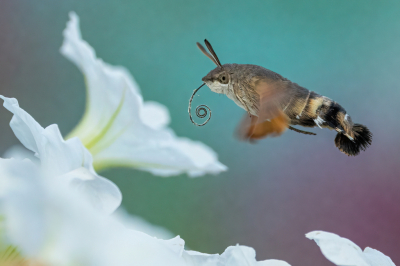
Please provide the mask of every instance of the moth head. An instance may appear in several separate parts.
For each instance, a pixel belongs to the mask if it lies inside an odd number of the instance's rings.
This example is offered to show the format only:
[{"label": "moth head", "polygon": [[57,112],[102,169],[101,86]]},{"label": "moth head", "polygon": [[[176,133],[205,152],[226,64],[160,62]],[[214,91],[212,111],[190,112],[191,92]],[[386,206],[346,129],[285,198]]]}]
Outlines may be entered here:
[{"label": "moth head", "polygon": [[213,70],[209,72],[206,76],[202,78],[202,80],[211,90],[212,91],[218,93],[226,94],[226,93],[228,89],[231,78],[230,74],[223,68],[219,67],[218,67]]},{"label": "moth head", "polygon": [[208,53],[204,47],[199,43],[197,43],[198,48],[209,58],[218,66],[201,79],[213,92],[226,94],[229,84],[231,77],[228,71],[221,64],[217,56],[210,43],[205,39],[204,41],[210,53]]}]

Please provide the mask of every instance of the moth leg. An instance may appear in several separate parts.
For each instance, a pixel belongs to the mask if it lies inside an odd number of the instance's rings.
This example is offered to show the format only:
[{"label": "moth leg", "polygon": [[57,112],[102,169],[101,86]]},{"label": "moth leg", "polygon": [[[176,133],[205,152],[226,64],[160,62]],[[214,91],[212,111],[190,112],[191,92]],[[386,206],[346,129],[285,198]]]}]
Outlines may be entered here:
[{"label": "moth leg", "polygon": [[300,130],[291,126],[288,127],[288,128],[293,131],[303,134],[310,135],[318,135],[315,133],[309,132]]}]

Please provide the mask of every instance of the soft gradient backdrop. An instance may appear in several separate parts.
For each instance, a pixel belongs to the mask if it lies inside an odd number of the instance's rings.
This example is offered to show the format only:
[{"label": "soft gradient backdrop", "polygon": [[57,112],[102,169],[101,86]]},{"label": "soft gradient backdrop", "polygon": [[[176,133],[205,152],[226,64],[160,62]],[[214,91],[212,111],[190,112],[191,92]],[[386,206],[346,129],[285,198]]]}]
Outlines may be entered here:
[{"label": "soft gradient backdrop", "polygon": [[[396,264],[400,264],[400,123],[400,1],[341,0],[337,1],[193,1],[179,0],[169,1],[149,0],[145,1],[115,0],[101,1],[1,0],[0,5],[0,94],[15,98],[43,127],[56,122],[65,136],[77,123],[84,112],[85,91],[82,73],[59,53],[63,30],[68,19],[68,12],[74,10],[80,17],[83,37],[95,48],[99,57],[112,64],[125,66],[139,83],[145,100],[158,101],[169,108],[172,119],[171,127],[180,135],[203,141],[219,154],[220,161],[229,167],[229,171],[217,176],[207,176],[195,179],[182,176],[163,179],[144,172],[127,169],[113,169],[102,173],[120,187],[124,196],[123,205],[130,213],[136,214],[181,236],[190,248],[206,253],[221,253],[228,246],[238,243],[254,247],[259,260],[272,258],[285,260],[293,265],[332,265],[322,255],[315,243],[305,238],[304,234],[312,230],[326,230],[348,238],[362,247],[370,246],[390,256]],[[224,96],[217,96],[204,87],[193,104],[208,104],[214,113],[206,127],[194,127],[187,115],[188,99],[201,80],[215,65],[197,49],[195,43],[205,38],[212,43],[222,63],[248,63],[262,65],[307,88],[334,99],[344,106],[355,122],[368,125],[374,135],[372,147],[353,159],[341,154],[334,145],[335,132],[316,129],[318,136],[309,136],[287,131],[282,137],[264,140],[255,145],[238,142],[232,134],[244,111]],[[11,115],[4,109],[0,109],[0,153],[18,141],[8,126]]]}]

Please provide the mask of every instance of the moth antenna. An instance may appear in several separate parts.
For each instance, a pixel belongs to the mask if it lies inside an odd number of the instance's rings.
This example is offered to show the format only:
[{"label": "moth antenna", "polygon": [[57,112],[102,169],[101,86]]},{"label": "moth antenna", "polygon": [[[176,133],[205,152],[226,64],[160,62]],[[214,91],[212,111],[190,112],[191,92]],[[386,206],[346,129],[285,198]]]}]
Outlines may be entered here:
[{"label": "moth antenna", "polygon": [[209,54],[202,45],[198,42],[196,43],[199,49],[209,58],[218,66],[219,66],[217,62],[212,55]]},{"label": "moth antenna", "polygon": [[217,63],[218,66],[222,67],[222,66],[216,54],[211,45],[207,40],[206,38],[204,41],[208,49],[215,59]]}]

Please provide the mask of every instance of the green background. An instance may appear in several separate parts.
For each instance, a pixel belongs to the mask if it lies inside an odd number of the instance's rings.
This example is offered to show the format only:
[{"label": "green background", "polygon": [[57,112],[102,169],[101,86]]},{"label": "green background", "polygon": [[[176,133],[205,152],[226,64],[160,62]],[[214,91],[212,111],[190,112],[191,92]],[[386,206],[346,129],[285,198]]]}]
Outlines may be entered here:
[{"label": "green background", "polygon": [[[82,74],[58,52],[69,11],[74,11],[80,16],[82,35],[95,49],[99,57],[111,64],[125,66],[139,83],[145,100],[157,101],[169,107],[172,120],[171,126],[178,135],[201,141],[212,147],[229,170],[223,174],[192,179],[185,176],[166,178],[155,177],[148,173],[129,169],[113,169],[101,173],[116,183],[124,193],[123,206],[131,213],[136,214],[181,236],[192,249],[209,253],[221,253],[226,247],[237,243],[254,247],[257,253],[257,259],[282,259],[293,265],[333,265],[322,256],[315,244],[303,236],[312,229],[330,231],[350,239],[363,248],[369,246],[381,251],[392,258],[395,263],[400,264],[400,156],[399,124],[400,98],[400,1],[341,0],[337,1],[133,1],[56,1],[2,0],[0,6],[0,94],[18,99],[22,108],[29,112],[43,127],[57,122],[64,136],[77,124],[84,111],[85,91]],[[206,38],[211,42],[222,63],[246,63],[264,66],[305,87],[338,101],[357,123],[366,124],[374,134],[373,144],[367,151],[352,159],[342,154],[334,146],[334,132],[315,129],[317,136],[307,136],[289,132],[278,138],[270,138],[253,145],[237,141],[232,134],[244,112],[230,100],[203,88],[193,104],[207,104],[213,110],[213,117],[207,125],[199,128],[192,125],[187,114],[188,99],[201,80],[215,65],[197,49],[195,43]],[[1,136],[0,153],[18,141],[8,126],[11,115],[4,108],[0,113]]]}]

